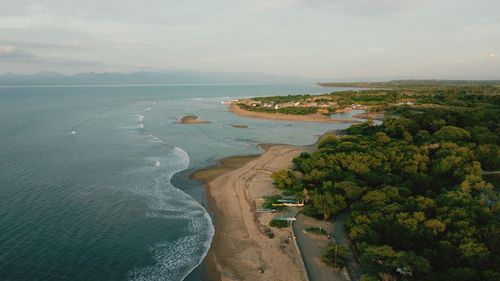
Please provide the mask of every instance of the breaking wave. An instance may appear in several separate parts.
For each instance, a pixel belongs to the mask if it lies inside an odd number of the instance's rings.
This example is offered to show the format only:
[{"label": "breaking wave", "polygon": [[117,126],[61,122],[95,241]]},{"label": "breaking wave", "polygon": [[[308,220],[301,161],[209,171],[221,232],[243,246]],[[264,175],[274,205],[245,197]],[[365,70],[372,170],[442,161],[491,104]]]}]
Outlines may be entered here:
[{"label": "breaking wave", "polygon": [[166,280],[179,281],[187,277],[202,261],[208,252],[214,232],[214,228],[210,217],[204,208],[189,195],[172,185],[171,180],[173,175],[188,168],[190,161],[188,153],[178,147],[173,147],[166,157],[150,157],[146,159],[147,165],[129,172],[142,174],[146,171],[159,171],[159,176],[155,179],[151,189],[138,188],[134,191],[149,199],[149,211],[146,217],[153,217],[186,221],[185,227],[181,230],[182,234],[177,239],[170,241],[163,241],[151,246],[150,250],[155,261],[153,265],[143,268],[138,268],[129,273],[129,281]]}]

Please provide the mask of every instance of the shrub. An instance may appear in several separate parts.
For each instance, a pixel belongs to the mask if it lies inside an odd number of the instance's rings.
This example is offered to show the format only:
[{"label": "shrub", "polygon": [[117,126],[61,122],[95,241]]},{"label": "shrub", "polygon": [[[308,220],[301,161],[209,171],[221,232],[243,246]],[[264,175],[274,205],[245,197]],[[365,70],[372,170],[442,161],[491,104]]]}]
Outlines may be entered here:
[{"label": "shrub", "polygon": [[274,219],[270,222],[270,226],[278,228],[283,228],[288,227],[288,222],[283,220],[276,220]]},{"label": "shrub", "polygon": [[328,235],[328,233],[324,228],[316,227],[310,227],[306,229],[307,232],[321,235]]}]

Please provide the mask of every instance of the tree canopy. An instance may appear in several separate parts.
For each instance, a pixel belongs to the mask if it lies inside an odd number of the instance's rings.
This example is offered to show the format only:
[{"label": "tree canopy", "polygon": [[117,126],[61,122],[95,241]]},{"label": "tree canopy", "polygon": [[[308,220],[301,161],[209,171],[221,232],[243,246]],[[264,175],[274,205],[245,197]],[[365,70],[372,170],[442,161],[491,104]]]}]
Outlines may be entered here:
[{"label": "tree canopy", "polygon": [[[474,108],[459,109],[452,107],[401,107],[387,108],[388,117],[381,126],[371,126],[366,123],[352,126],[337,136],[329,135],[319,141],[315,152],[302,154],[294,160],[294,169],[274,174],[278,188],[294,192],[304,198],[304,189],[310,196],[309,204],[305,208],[305,213],[327,220],[343,211],[350,212],[346,227],[361,260],[364,280],[375,280],[391,278],[395,280],[500,280],[500,231],[498,225],[500,214],[498,194],[493,185],[483,178],[482,170],[499,170],[500,103],[488,104],[486,97]],[[474,99],[462,96],[463,100],[469,101]]]}]

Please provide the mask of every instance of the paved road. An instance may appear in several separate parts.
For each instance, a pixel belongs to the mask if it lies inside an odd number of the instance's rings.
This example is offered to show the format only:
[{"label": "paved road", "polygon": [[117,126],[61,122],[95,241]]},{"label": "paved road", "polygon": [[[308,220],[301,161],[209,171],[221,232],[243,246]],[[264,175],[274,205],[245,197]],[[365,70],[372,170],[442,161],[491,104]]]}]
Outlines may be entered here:
[{"label": "paved road", "polygon": [[[334,223],[333,229],[333,235],[335,240],[338,244],[343,245],[349,249],[352,249],[350,240],[348,238],[344,225],[345,220],[349,213],[342,213],[338,215]],[[361,276],[361,270],[360,266],[355,257],[353,253],[351,252],[347,259],[347,270],[352,281],[359,281]]]},{"label": "paved road", "polygon": [[293,223],[293,227],[302,256],[308,275],[310,281],[347,281],[347,279],[343,273],[327,265],[321,261],[321,256],[326,249],[327,245],[333,240],[329,240],[324,237],[319,237],[312,234],[304,233],[305,229],[311,226],[320,226],[330,228],[331,224],[326,222],[318,221],[300,214],[299,214],[296,221]]}]

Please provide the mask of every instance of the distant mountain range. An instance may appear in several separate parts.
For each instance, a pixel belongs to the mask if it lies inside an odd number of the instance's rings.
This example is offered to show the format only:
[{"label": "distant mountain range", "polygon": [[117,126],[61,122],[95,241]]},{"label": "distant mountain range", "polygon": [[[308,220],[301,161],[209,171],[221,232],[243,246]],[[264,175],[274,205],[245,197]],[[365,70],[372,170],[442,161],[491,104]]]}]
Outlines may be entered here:
[{"label": "distant mountain range", "polygon": [[53,72],[42,72],[34,74],[19,74],[7,73],[0,76],[0,85],[4,86],[23,85],[104,85],[127,84],[259,84],[302,83],[316,83],[313,79],[301,77],[258,73],[237,73],[215,72],[179,71],[164,71],[160,72],[144,72],[122,73],[83,73],[71,75],[65,75]]}]

